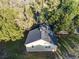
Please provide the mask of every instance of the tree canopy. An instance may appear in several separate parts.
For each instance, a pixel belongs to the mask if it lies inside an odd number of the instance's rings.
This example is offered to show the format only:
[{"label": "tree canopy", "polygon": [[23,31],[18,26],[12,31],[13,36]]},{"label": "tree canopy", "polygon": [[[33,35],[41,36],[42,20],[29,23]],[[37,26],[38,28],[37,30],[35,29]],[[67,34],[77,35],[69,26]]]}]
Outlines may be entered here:
[{"label": "tree canopy", "polygon": [[18,12],[14,10],[9,8],[4,8],[6,9],[0,9],[0,41],[3,40],[7,41],[10,40],[16,41],[14,40],[19,39],[23,36],[22,32],[23,34],[23,30],[19,27],[17,26],[14,19],[17,17],[18,13]]},{"label": "tree canopy", "polygon": [[55,26],[55,31],[58,31],[65,30],[69,32],[73,32],[73,31],[77,26],[78,28],[78,23],[79,23],[78,19],[79,11],[79,1],[77,0],[73,1],[75,0],[54,0],[56,1],[50,0],[39,0],[35,2],[29,4],[29,6],[32,10],[33,11],[33,15],[35,15],[35,11],[36,13],[37,11],[41,14],[40,15],[39,17],[40,21],[44,22],[47,21],[48,23],[49,24],[53,26]]},{"label": "tree canopy", "polygon": [[[34,0],[30,2],[27,4],[26,5],[23,1],[22,4],[20,0],[16,0],[18,1],[18,3],[14,1],[11,0],[10,2],[9,0],[3,1],[1,0],[0,2],[3,3],[5,3],[3,7],[0,6],[1,7],[0,10],[0,34],[1,32],[0,36],[0,40],[14,40],[18,39],[23,36],[23,32],[29,28],[31,28],[33,24],[37,23],[35,21],[35,20],[37,21],[35,17],[36,17],[36,12],[39,12],[39,21],[43,23],[47,21],[48,24],[53,26],[56,28],[53,30],[58,31],[65,30],[69,32],[73,32],[74,29],[78,27],[79,27],[79,0],[37,0],[39,1],[35,0]],[[15,2],[15,4],[11,4],[14,2]],[[21,3],[22,5],[19,4]],[[7,9],[6,7],[7,5]]]},{"label": "tree canopy", "polygon": [[[21,39],[24,37],[24,31],[28,30],[34,25],[38,23],[38,21],[41,23],[45,23],[54,27],[54,31],[56,32],[64,30],[65,31],[72,33],[74,32],[74,29],[79,28],[79,0],[0,0],[0,41],[5,40],[3,41],[7,41],[12,40],[13,41]],[[76,47],[78,43],[79,45],[79,35],[75,35],[71,34],[72,35],[68,35],[63,37],[64,36],[59,37],[59,41],[58,44],[59,48],[57,52],[56,52],[59,56],[60,58],[61,56],[64,57],[63,54],[64,56],[65,52],[69,54],[70,53],[75,52],[73,51],[77,51],[74,47],[73,49],[74,44]],[[75,54],[78,55],[79,58],[79,54]],[[63,59],[62,57],[61,59]]]}]

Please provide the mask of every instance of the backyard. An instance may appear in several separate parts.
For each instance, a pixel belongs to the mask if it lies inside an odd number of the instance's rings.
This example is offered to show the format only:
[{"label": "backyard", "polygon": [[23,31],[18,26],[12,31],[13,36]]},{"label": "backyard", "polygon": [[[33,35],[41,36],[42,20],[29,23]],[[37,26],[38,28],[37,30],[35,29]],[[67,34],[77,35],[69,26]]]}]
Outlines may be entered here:
[{"label": "backyard", "polygon": [[[0,0],[0,59],[79,59],[79,0]],[[40,24],[44,24],[49,26],[51,28],[51,32],[53,31],[57,36],[58,40],[57,44],[58,48],[57,51],[52,53],[53,52],[45,52],[31,53],[27,53],[26,48],[24,45],[25,42],[28,34],[27,34],[29,31],[34,29],[38,27]],[[58,35],[57,33],[61,32],[63,31],[69,33],[66,35]]]},{"label": "backyard", "polygon": [[[51,52],[45,52],[31,53],[27,53],[26,49],[24,45],[25,39],[22,39],[14,41],[2,42],[4,41],[0,42],[0,59],[50,59],[55,58],[53,59],[59,58],[57,59],[61,58],[59,59],[66,58],[73,58],[74,59],[79,58],[79,51],[78,53],[79,49],[78,51],[79,47],[78,46],[79,44],[76,44],[74,43],[77,42],[78,43],[79,41],[78,40],[76,41],[76,39],[78,39],[77,35],[76,37],[73,37],[69,36],[69,35],[67,36],[65,36],[63,37],[62,35],[62,39],[59,39],[58,47],[59,45],[58,51],[53,53]],[[62,44],[62,40],[64,43],[65,44]],[[69,38],[68,40],[68,36],[70,37]],[[59,50],[60,48],[61,52]],[[67,45],[68,44],[70,45]]]}]

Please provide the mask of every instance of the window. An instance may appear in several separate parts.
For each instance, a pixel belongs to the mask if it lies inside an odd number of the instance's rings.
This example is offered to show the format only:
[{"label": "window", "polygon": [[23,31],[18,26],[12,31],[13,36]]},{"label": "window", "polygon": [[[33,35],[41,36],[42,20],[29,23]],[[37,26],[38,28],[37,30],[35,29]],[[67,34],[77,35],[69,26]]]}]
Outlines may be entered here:
[{"label": "window", "polygon": [[50,48],[50,46],[45,46],[45,48]]},{"label": "window", "polygon": [[50,48],[50,46],[47,46],[47,48]]},{"label": "window", "polygon": [[34,48],[34,46],[31,47]]}]

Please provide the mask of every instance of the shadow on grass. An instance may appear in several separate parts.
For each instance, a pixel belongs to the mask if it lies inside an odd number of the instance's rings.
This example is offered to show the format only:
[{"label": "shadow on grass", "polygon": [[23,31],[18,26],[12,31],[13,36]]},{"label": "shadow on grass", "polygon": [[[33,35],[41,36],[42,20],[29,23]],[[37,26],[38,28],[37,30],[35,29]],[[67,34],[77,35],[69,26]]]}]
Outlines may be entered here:
[{"label": "shadow on grass", "polygon": [[25,53],[24,41],[21,39],[22,40],[18,40],[13,42],[14,41],[2,42],[0,46],[1,50],[0,48],[0,55],[1,53],[0,58],[1,59],[18,59],[18,57],[24,55]]},{"label": "shadow on grass", "polygon": [[0,59],[24,59],[24,58],[26,54],[26,50],[24,45],[26,37],[27,37],[27,33],[29,32],[25,31],[24,34],[24,35],[23,39],[21,39],[14,41],[7,41],[9,42],[1,41],[0,44]]},{"label": "shadow on grass", "polygon": [[62,58],[67,59],[70,57],[71,58],[75,56],[72,54],[76,54],[76,50],[75,50],[77,45],[79,42],[79,36],[75,35],[61,36],[63,37],[59,38],[59,43],[58,44],[59,48],[58,46],[58,51],[54,53],[50,52],[46,52],[32,53],[28,53],[27,54],[26,49],[24,45],[27,35],[28,34],[25,34],[29,32],[25,31],[24,34],[25,35],[23,39],[15,40],[17,41],[13,41],[3,42],[5,41],[0,42],[0,59],[53,59],[51,58],[56,59],[64,59]]},{"label": "shadow on grass", "polygon": [[[26,49],[24,45],[25,40],[21,40],[23,39],[15,41],[14,42],[10,41],[6,43],[0,43],[4,45],[1,47],[0,45],[1,48],[0,49],[1,50],[0,53],[0,59],[53,59],[51,58],[55,59],[55,56],[57,56],[53,53],[49,52],[45,52],[33,53],[28,53],[27,54]],[[2,51],[1,49],[2,48]]]},{"label": "shadow on grass", "polygon": [[24,45],[27,35],[26,33],[28,32],[26,31],[25,30],[24,35],[25,35],[23,39],[21,39],[14,41],[10,41],[6,42],[2,41],[0,43],[0,59],[53,59],[51,58],[55,59],[55,56],[57,56],[53,53],[49,52],[45,52],[33,53],[28,53],[27,54],[26,49]]},{"label": "shadow on grass", "polygon": [[58,44],[59,48],[59,52],[61,56],[65,59],[72,58],[73,59],[77,59],[78,55],[79,56],[78,52],[79,54],[79,49],[78,51],[79,47],[78,49],[79,45],[78,47],[79,43],[79,35],[78,35],[70,34],[72,35],[62,36],[61,37],[59,40],[59,46]]}]

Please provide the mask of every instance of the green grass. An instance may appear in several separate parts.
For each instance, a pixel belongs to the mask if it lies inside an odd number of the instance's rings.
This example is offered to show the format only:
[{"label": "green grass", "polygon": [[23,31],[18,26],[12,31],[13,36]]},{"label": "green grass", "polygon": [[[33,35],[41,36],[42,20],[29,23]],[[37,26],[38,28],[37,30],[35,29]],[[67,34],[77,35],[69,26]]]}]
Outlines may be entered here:
[{"label": "green grass", "polygon": [[[4,56],[4,59],[51,59],[56,57],[59,57],[59,58],[64,58],[64,53],[69,53],[69,54],[72,53],[74,51],[74,54],[77,54],[78,55],[79,54],[78,52],[79,52],[79,50],[76,50],[76,48],[72,46],[75,46],[76,44],[79,44],[78,42],[79,42],[79,39],[78,38],[79,38],[79,36],[76,35],[68,35],[68,36],[64,36],[59,39],[59,47],[58,47],[59,48],[58,51],[56,53],[53,53],[52,54],[47,52],[47,53],[42,53],[41,51],[40,53],[28,53],[26,52],[26,49],[24,45],[25,40],[21,39],[20,40],[17,40],[13,42],[13,41],[8,41],[8,42],[4,43],[3,47],[4,47],[4,48],[2,52],[5,51],[4,53],[6,53],[6,56]],[[74,43],[74,42],[76,42]],[[77,43],[75,44],[75,43]],[[0,48],[1,49],[1,48]],[[77,51],[77,52],[76,51]],[[4,55],[4,54],[3,54]],[[1,59],[1,58],[0,58]]]},{"label": "green grass", "polygon": [[7,55],[6,59],[24,59],[25,53],[26,51],[25,50],[24,41],[22,40],[18,40],[13,42],[11,41],[7,42],[6,44],[6,48],[5,48]]},{"label": "green grass", "polygon": [[[14,41],[12,41],[6,42],[4,45],[5,49],[4,49],[6,54],[8,55],[4,56],[4,59],[49,59],[56,58],[50,53],[46,52],[42,53],[44,52],[36,53],[28,53],[27,54],[26,49],[24,45],[25,40],[21,40],[23,39],[12,42]],[[0,59],[1,59],[1,58],[0,57]]]},{"label": "green grass", "polygon": [[62,36],[59,40],[59,48],[61,56],[65,57],[64,56],[64,54],[68,53],[66,54],[69,55],[69,54],[72,55],[77,56],[75,57],[79,56],[79,49],[78,51],[79,48],[77,48],[79,44],[79,35],[78,35],[70,34],[72,35]]}]

